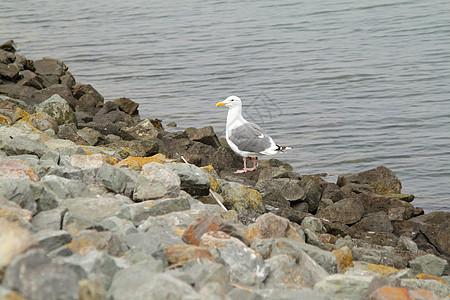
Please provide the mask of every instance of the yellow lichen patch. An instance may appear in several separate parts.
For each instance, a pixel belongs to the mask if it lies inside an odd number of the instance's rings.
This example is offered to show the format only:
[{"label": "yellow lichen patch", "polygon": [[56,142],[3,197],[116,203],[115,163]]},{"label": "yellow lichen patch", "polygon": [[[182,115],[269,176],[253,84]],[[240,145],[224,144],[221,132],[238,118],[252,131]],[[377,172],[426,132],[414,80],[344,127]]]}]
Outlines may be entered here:
[{"label": "yellow lichen patch", "polygon": [[251,243],[254,238],[258,236],[259,228],[259,226],[255,223],[249,225],[246,231],[245,236],[250,243]]},{"label": "yellow lichen patch", "polygon": [[446,283],[446,281],[444,281],[440,278],[436,276],[428,274],[422,273],[420,273],[416,275],[416,279],[417,279],[434,280],[439,282],[445,285]]},{"label": "yellow lichen patch", "polygon": [[116,167],[123,168],[129,168],[137,171],[141,171],[142,170],[142,166],[146,164],[151,162],[155,162],[163,164],[167,161],[167,160],[164,154],[159,153],[150,157],[134,157],[130,156],[126,158],[115,164]]},{"label": "yellow lichen patch", "polygon": [[393,273],[398,272],[399,270],[395,268],[383,265],[381,265],[369,263],[368,265],[367,263],[367,268],[372,271],[378,273],[382,275],[389,275]]},{"label": "yellow lichen patch", "polygon": [[175,233],[180,236],[182,236],[184,233],[186,231],[180,228],[176,228],[172,231]]},{"label": "yellow lichen patch", "polygon": [[218,183],[217,179],[219,179],[218,175],[211,164],[207,166],[200,168],[209,176],[210,180],[210,186],[211,190],[217,193],[219,193],[221,192],[221,188],[219,183]]},{"label": "yellow lichen patch", "polygon": [[26,117],[29,117],[30,115],[29,113],[19,107],[17,107],[14,113],[11,117],[11,121],[14,123],[19,120]]},{"label": "yellow lichen patch", "polygon": [[288,228],[285,234],[286,238],[293,239],[291,240],[296,240],[300,241],[305,242],[301,235],[300,236],[299,230],[301,230],[300,228],[296,228],[298,225],[298,227],[300,226],[296,223],[292,223],[292,221],[288,226]]},{"label": "yellow lichen patch", "polygon": [[11,125],[12,121],[7,117],[3,115],[0,114],[0,124]]},{"label": "yellow lichen patch", "polygon": [[332,253],[335,255],[337,262],[338,273],[343,273],[350,268],[354,266],[353,262],[352,253],[349,247],[345,246],[337,250],[333,250]]}]

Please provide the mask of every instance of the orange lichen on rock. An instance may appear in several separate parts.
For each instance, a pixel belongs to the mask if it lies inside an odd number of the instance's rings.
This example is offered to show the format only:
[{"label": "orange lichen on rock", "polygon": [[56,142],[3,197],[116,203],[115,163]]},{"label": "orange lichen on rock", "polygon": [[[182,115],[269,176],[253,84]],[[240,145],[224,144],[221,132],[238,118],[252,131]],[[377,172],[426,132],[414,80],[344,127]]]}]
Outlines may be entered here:
[{"label": "orange lichen on rock", "polygon": [[210,165],[200,168],[209,176],[210,182],[210,186],[211,190],[215,192],[220,194],[221,190],[220,184],[218,183],[217,179],[219,179],[219,177],[212,165]]},{"label": "orange lichen on rock", "polygon": [[416,290],[398,287],[384,286],[374,291],[371,295],[370,295],[368,299],[373,300],[420,300],[418,299],[436,300],[441,299],[432,292],[428,290],[420,289]]},{"label": "orange lichen on rock", "polygon": [[24,162],[18,159],[0,159],[0,178],[28,179],[35,182],[39,181],[39,179],[35,172]]},{"label": "orange lichen on rock", "polygon": [[433,275],[422,273],[420,273],[415,276],[417,279],[434,280],[439,282],[445,285],[446,283],[447,282],[438,277]]},{"label": "orange lichen on rock", "polygon": [[148,163],[153,162],[161,163],[162,164],[167,161],[166,156],[163,154],[159,153],[149,157],[135,157],[129,156],[126,158],[115,164],[116,167],[123,168],[128,168],[132,169],[136,171],[140,171],[142,170],[142,166]]},{"label": "orange lichen on rock", "polygon": [[352,253],[350,248],[348,246],[344,246],[337,250],[333,250],[332,253],[335,255],[337,262],[338,273],[343,273],[349,269],[349,268],[354,266],[353,261]]},{"label": "orange lichen on rock", "polygon": [[209,250],[203,247],[196,246],[192,245],[182,244],[176,244],[178,245],[169,246],[164,248],[168,262],[172,265],[175,264],[185,264],[193,260],[197,260],[198,259],[204,261],[216,262]]},{"label": "orange lichen on rock", "polygon": [[0,114],[0,124],[2,124],[11,125],[12,123],[12,121],[10,120],[11,119],[5,116]]}]

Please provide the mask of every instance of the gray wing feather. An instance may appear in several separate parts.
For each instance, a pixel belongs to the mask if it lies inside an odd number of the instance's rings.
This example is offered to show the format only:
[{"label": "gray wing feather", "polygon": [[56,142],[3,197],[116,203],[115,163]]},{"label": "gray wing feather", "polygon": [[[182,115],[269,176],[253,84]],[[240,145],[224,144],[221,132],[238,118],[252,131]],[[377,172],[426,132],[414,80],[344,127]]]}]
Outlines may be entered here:
[{"label": "gray wing feather", "polygon": [[[271,139],[265,132],[261,127],[256,124],[252,123],[246,123],[232,130],[229,138],[240,150],[245,151],[258,153],[263,151],[267,149],[271,146]],[[261,138],[261,134],[263,137]]]}]

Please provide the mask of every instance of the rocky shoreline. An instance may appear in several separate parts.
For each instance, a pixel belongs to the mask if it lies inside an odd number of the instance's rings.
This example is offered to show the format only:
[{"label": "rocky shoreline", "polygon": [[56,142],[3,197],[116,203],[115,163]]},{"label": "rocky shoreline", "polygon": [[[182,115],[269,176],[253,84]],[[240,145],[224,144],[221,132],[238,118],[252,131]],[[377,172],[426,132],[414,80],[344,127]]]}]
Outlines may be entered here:
[{"label": "rocky shoreline", "polygon": [[13,40],[0,45],[0,299],[442,299],[449,298],[450,212],[427,213],[411,204],[414,196],[401,194],[401,183],[393,171],[385,167],[339,176],[337,184],[324,181],[319,175],[299,175],[287,164],[275,159],[261,161],[256,172],[233,174],[243,162],[210,127],[174,132],[165,131],[159,119],[139,119],[138,104],[127,98],[107,101],[89,84],[77,83],[61,60],[46,58],[33,61],[15,53],[16,47]]}]

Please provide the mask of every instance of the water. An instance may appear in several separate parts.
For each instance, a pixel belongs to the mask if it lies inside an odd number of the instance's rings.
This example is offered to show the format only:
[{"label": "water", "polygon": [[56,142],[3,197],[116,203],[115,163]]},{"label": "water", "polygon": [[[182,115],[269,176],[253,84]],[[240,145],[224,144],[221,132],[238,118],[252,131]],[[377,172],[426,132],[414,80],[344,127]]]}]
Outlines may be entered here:
[{"label": "water", "polygon": [[171,1],[31,1],[1,0],[0,5],[0,39],[4,41],[13,38],[19,47],[19,53],[31,59],[46,57],[58,58],[66,62],[77,81],[91,84],[108,100],[126,96],[139,103],[141,116],[161,119],[166,123],[175,121],[180,129],[212,125],[218,134],[223,136],[227,109],[215,107],[215,103],[232,94],[240,96],[244,103],[244,117],[261,124],[279,144],[293,146],[293,150],[275,157],[291,163],[300,174],[328,173],[332,181],[338,174],[363,171],[383,164],[396,172],[403,184],[403,192],[416,194],[413,205],[423,207],[427,211],[441,210],[450,211],[450,4],[447,0],[413,1],[367,1],[345,0],[321,1],[201,1],[197,0]]}]

